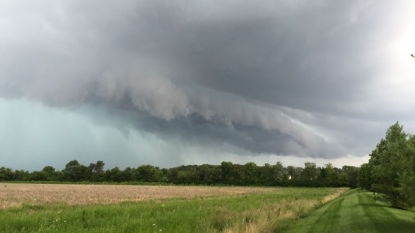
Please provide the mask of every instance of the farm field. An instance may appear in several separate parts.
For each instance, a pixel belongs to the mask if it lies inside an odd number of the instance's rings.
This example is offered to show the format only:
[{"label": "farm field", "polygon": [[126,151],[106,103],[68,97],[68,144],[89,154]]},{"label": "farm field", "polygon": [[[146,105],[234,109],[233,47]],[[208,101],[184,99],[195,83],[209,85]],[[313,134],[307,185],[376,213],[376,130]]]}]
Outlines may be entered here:
[{"label": "farm field", "polygon": [[365,233],[411,233],[415,232],[415,212],[407,210],[394,209],[381,202],[373,200],[373,193],[358,190],[353,190],[346,193],[341,197],[317,210],[307,217],[298,221],[298,223],[283,232],[286,233],[298,233],[317,232],[321,233],[342,232]]},{"label": "farm field", "polygon": [[18,207],[24,204],[40,205],[43,204],[60,204],[73,205],[96,204],[110,204],[129,201],[142,201],[154,199],[185,198],[238,195],[250,193],[275,191],[275,188],[243,187],[215,187],[193,186],[171,186],[117,185],[92,185],[70,184],[24,184],[0,183],[0,209],[14,207]]},{"label": "farm field", "polygon": [[[230,232],[274,232],[284,228],[326,203],[338,197],[348,189],[344,188],[255,188],[233,187],[200,187],[158,186],[122,186],[118,185],[105,187],[90,185],[84,187],[77,185],[61,185],[43,186],[21,184],[17,185],[6,184],[6,188],[2,183],[1,200],[4,207],[0,212],[0,232]],[[82,197],[93,189],[97,193],[95,188],[104,190],[115,189],[108,193],[101,193],[103,198]],[[11,205],[7,204],[7,200],[17,202],[18,198],[9,195],[19,193],[18,189],[27,194],[20,195],[22,206],[15,204]],[[28,200],[26,196],[30,196],[31,191],[38,194],[37,199],[33,201]],[[53,191],[45,191],[46,187]],[[17,191],[10,191],[13,187]],[[47,199],[46,195],[53,196]],[[86,189],[90,191],[78,191]],[[132,195],[136,192],[141,194]]]}]

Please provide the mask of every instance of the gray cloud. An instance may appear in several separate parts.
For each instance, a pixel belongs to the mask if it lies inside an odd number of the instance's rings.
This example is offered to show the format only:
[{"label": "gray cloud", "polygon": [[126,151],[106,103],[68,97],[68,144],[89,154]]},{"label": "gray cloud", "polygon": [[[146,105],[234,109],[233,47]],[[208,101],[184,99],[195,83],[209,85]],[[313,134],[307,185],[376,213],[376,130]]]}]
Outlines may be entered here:
[{"label": "gray cloud", "polygon": [[[82,1],[25,3],[15,2],[0,4],[0,27],[5,33],[0,36],[0,95],[4,98],[24,97],[43,102],[51,106],[69,108],[80,105],[103,106],[108,109],[108,115],[90,114],[95,119],[109,125],[154,133],[163,138],[180,138],[183,142],[201,145],[205,142],[230,144],[256,154],[264,153],[319,158],[338,158],[349,154],[364,155],[389,124],[395,121],[400,112],[400,106],[393,106],[394,98],[384,98],[384,93],[393,94],[401,91],[387,89],[389,75],[398,73],[384,66],[392,63],[386,56],[394,50],[383,45],[396,40],[391,34],[401,32],[403,27],[394,27],[389,23],[401,20],[398,10],[392,10],[390,18],[382,17],[390,5],[373,1],[353,1],[343,2],[321,1],[310,3],[299,1],[274,1],[246,2],[220,1],[200,2],[178,1],[130,1],[103,3],[96,1]],[[399,10],[403,10],[405,2],[398,2]],[[390,31],[382,29],[386,25]]]}]

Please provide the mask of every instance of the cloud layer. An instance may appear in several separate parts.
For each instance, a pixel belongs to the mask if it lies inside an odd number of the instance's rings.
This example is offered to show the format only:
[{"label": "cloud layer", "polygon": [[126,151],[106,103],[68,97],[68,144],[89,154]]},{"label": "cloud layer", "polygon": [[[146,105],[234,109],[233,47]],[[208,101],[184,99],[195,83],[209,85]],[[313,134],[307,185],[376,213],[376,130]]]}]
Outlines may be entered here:
[{"label": "cloud layer", "polygon": [[[149,1],[114,1],[104,4],[99,1],[69,1],[65,2],[41,1],[34,3],[13,2],[0,4],[0,27],[3,32],[0,36],[0,96],[6,99],[25,97],[53,107],[70,109],[76,106],[85,106],[91,110],[89,116],[102,124],[152,133],[168,141],[173,139],[193,145],[226,143],[254,154],[268,154],[320,158],[339,158],[349,155],[364,156],[391,123],[397,120],[410,120],[409,115],[414,112],[410,99],[415,97],[408,86],[414,83],[415,70],[408,55],[415,49],[415,34],[414,4],[403,1],[388,3],[372,1],[349,1],[345,2],[321,1],[310,3],[303,1],[260,1],[255,3],[247,1]],[[93,110],[98,108],[108,109],[102,116]]]}]

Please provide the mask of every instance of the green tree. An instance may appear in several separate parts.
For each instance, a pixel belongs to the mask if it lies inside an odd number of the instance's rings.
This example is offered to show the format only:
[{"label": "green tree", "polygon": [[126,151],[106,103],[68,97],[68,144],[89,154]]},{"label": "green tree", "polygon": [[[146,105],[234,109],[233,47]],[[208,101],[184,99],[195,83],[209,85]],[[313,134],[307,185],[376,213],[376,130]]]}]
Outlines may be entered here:
[{"label": "green tree", "polygon": [[409,172],[411,168],[413,154],[411,148],[408,135],[403,131],[403,127],[398,122],[391,126],[390,126],[386,133],[385,139],[381,140],[376,149],[371,153],[369,163],[372,167],[372,176],[373,182],[371,187],[373,191],[383,194],[381,198],[392,205],[393,207],[408,208],[415,204],[408,194],[403,191],[402,184],[407,182],[410,178]]},{"label": "green tree", "polygon": [[366,163],[361,165],[358,175],[358,182],[360,187],[366,190],[371,191],[371,187],[373,182],[372,177],[372,169],[370,164]]},{"label": "green tree", "polygon": [[407,197],[409,201],[409,203],[415,203],[415,156],[414,158],[415,152],[415,136],[411,135],[409,138],[408,142],[410,153],[413,156],[410,156],[408,163],[408,167],[405,171],[401,171],[399,174],[399,180],[402,190],[401,190],[403,195]]},{"label": "green tree", "polygon": [[0,181],[9,181],[14,180],[14,174],[12,169],[4,167],[1,167],[0,170]]},{"label": "green tree", "polygon": [[76,160],[72,160],[65,165],[65,169],[62,171],[66,180],[69,181],[76,182],[83,181],[87,181],[88,179],[89,170],[86,166],[81,164]]},{"label": "green tree", "polygon": [[223,183],[227,184],[231,184],[233,180],[232,174],[234,169],[233,163],[232,162],[228,162],[224,161],[221,164],[221,174]]},{"label": "green tree", "polygon": [[110,170],[110,180],[114,182],[121,182],[125,181],[125,179],[124,175],[120,169],[118,168],[120,167],[114,167],[114,168]]},{"label": "green tree", "polygon": [[73,160],[69,162],[65,165],[65,166],[64,170],[62,172],[64,173],[65,177],[68,181],[78,181],[78,169],[80,165],[78,161],[77,160]]},{"label": "green tree", "polygon": [[147,182],[158,182],[162,181],[162,173],[158,167],[155,167],[151,165],[143,165],[135,169],[135,179],[140,181]]},{"label": "green tree", "polygon": [[320,168],[318,179],[321,186],[334,186],[336,182],[337,178],[337,175],[335,170],[332,164],[331,163],[327,163],[324,168]]},{"label": "green tree", "polygon": [[249,162],[244,165],[245,184],[246,185],[252,185],[256,184],[257,178],[257,165],[253,162]]},{"label": "green tree", "polygon": [[272,166],[268,163],[265,163],[264,166],[262,166],[258,168],[259,172],[259,181],[261,185],[263,185],[270,186],[275,184],[275,180],[273,176],[274,170],[274,166]]},{"label": "green tree", "polygon": [[56,180],[56,177],[55,172],[56,172],[54,167],[50,166],[46,166],[42,169],[42,173],[43,172],[47,174],[47,179],[45,180],[53,181],[51,180]]},{"label": "green tree", "polygon": [[303,185],[311,186],[315,184],[315,181],[319,175],[319,171],[317,168],[315,163],[307,162],[306,161],[305,166],[301,174],[301,177],[303,181]]},{"label": "green tree", "polygon": [[289,180],[294,180],[298,178],[296,173],[295,168],[294,166],[288,166],[287,169],[287,175]]},{"label": "green tree", "polygon": [[129,182],[134,180],[134,175],[135,169],[134,169],[130,167],[127,167],[122,171],[123,175],[125,181]]},{"label": "green tree", "polygon": [[35,171],[31,173],[30,172],[29,178],[30,180],[39,181],[45,181],[49,180],[49,176],[47,172],[43,171]]},{"label": "green tree", "polygon": [[283,185],[283,182],[285,182],[287,178],[287,169],[285,168],[284,167],[282,163],[278,161],[274,167],[274,175],[273,173],[274,179],[277,185]]},{"label": "green tree", "polygon": [[348,166],[346,165],[342,167],[342,174],[340,174],[344,177],[345,183],[344,185],[351,188],[357,188],[358,186],[358,179],[360,168],[358,167],[352,166]]},{"label": "green tree", "polygon": [[[28,171],[20,170],[15,170],[14,173],[14,180],[21,181],[25,181],[29,180],[29,175],[30,175]],[[0,179],[1,181],[1,177]]]},{"label": "green tree", "polygon": [[90,180],[96,182],[100,182],[105,181],[105,174],[104,169],[105,163],[102,161],[97,161],[95,164],[93,163],[90,164],[88,168],[90,175]]}]

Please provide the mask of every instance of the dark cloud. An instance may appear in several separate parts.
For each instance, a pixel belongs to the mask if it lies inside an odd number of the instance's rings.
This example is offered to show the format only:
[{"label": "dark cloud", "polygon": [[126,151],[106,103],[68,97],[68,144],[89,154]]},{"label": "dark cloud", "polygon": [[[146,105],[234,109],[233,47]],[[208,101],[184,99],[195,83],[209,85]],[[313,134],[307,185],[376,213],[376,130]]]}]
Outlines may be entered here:
[{"label": "dark cloud", "polygon": [[[390,59],[382,56],[391,52],[393,48],[379,49],[379,45],[398,40],[390,36],[403,30],[390,24],[401,20],[398,10],[392,10],[388,19],[383,14],[391,9],[389,4],[370,1],[350,1],[344,2],[322,1],[313,2],[291,1],[262,1],[256,2],[212,1],[208,2],[151,0],[102,3],[98,1],[72,1],[63,3],[44,1],[38,7],[15,2],[3,5],[0,28],[5,32],[0,38],[3,42],[0,48],[0,95],[6,98],[24,97],[41,101],[51,106],[68,108],[85,104],[92,107],[102,105],[110,112],[102,116],[90,114],[108,124],[123,128],[132,127],[140,131],[152,132],[163,138],[180,138],[183,142],[201,145],[205,142],[230,144],[256,154],[264,153],[319,158],[337,158],[349,154],[364,155],[386,125],[395,120],[399,107],[380,108],[386,99],[382,92],[388,84],[387,75],[397,73],[382,65],[391,63]],[[399,9],[403,10],[404,4],[399,2]],[[388,94],[400,92],[392,89]],[[392,30],[383,30],[385,25]]]},{"label": "dark cloud", "polygon": [[[140,131],[154,133],[159,137],[167,141],[173,138],[180,141],[181,145],[196,145],[210,147],[215,147],[221,144],[229,144],[258,155],[262,153],[271,154],[292,155],[300,157],[328,158],[336,158],[341,156],[345,153],[343,149],[337,145],[328,143],[322,138],[300,127],[289,124],[289,120],[285,120],[289,128],[283,127],[280,129],[271,129],[267,130],[262,127],[255,124],[249,124],[233,123],[230,125],[220,119],[214,118],[207,120],[205,117],[195,113],[187,116],[177,118],[167,121],[161,118],[154,117],[145,112],[140,112],[128,110],[112,110],[108,111],[108,106],[104,105],[94,105],[97,106],[102,106],[97,109],[91,110],[93,117],[99,124],[112,125],[120,129],[128,136],[130,127]],[[109,118],[108,115],[112,115],[116,117]],[[124,108],[129,105],[127,103]]]}]

